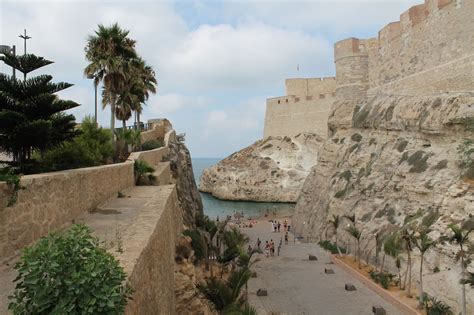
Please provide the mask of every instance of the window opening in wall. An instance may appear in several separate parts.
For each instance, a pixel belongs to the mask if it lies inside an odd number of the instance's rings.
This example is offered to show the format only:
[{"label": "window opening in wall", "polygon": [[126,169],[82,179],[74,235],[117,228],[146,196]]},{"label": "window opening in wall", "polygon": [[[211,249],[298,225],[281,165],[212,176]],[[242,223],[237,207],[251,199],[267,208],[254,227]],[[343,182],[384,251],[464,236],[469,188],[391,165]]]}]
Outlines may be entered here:
[{"label": "window opening in wall", "polygon": [[280,104],[280,100],[278,100],[278,104]]}]

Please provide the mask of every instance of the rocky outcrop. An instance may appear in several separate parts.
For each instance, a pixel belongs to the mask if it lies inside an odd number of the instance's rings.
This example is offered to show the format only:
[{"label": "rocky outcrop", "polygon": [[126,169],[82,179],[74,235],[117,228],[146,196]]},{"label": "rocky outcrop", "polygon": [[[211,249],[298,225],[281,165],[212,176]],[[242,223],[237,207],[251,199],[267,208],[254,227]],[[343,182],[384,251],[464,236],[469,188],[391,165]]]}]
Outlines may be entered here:
[{"label": "rocky outcrop", "polygon": [[185,144],[178,139],[172,139],[169,144],[170,152],[167,158],[170,162],[171,171],[173,176],[176,180],[176,186],[179,204],[182,211],[183,221],[184,225],[189,228],[195,226],[195,215],[203,213],[203,206],[200,194],[197,188],[193,172],[191,156]]},{"label": "rocky outcrop", "polygon": [[176,260],[174,279],[175,277],[176,314],[189,315],[212,315],[217,313],[213,308],[210,303],[199,291],[196,285],[198,283],[205,282],[200,268],[194,265],[194,253],[191,246],[191,238],[183,236],[177,240],[175,262]]},{"label": "rocky outcrop", "polygon": [[[458,149],[465,138],[474,139],[474,96],[467,93],[424,97],[393,96],[379,95],[359,102],[335,101],[329,121],[330,137],[319,149],[318,163],[307,178],[297,204],[292,223],[297,233],[309,238],[320,239],[327,233],[330,238],[333,230],[329,228],[328,221],[333,215],[355,215],[358,226],[363,233],[363,243],[368,243],[367,250],[373,248],[374,233],[385,233],[398,228],[411,220],[434,220],[434,230],[430,236],[435,239],[448,232],[447,224],[467,224],[474,214],[474,191],[473,170],[461,169],[459,162],[461,158]],[[453,258],[456,248],[450,245],[442,244],[427,255],[424,283],[427,292],[438,297],[454,306],[459,305],[459,276],[460,268]],[[348,243],[349,237],[343,230],[349,221],[345,221],[339,232],[339,240],[344,239]],[[415,279],[419,265],[415,263],[413,273]],[[474,295],[470,294],[468,304],[474,304]]]},{"label": "rocky outcrop", "polygon": [[199,191],[210,193],[217,198],[227,200],[245,200],[267,202],[296,202],[304,182],[312,166],[316,165],[319,148],[324,139],[316,134],[300,134],[294,137],[268,137],[253,144],[233,154],[212,167],[204,170],[200,180]]}]

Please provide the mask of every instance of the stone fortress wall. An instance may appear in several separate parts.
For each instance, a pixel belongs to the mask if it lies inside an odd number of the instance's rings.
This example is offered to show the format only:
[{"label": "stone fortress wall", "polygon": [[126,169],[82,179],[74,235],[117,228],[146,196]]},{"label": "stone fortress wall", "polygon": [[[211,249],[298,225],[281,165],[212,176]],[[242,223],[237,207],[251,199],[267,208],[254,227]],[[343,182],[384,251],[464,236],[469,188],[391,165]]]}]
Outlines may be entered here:
[{"label": "stone fortress wall", "polygon": [[301,78],[287,79],[285,83],[286,89],[286,96],[267,99],[264,133],[264,138],[271,136],[294,136],[303,133],[315,133],[325,138],[327,137],[327,121],[330,109],[334,100],[336,85],[336,79],[333,77],[325,78]]},{"label": "stone fortress wall", "polygon": [[379,31],[378,37],[369,39],[348,38],[335,44],[335,58],[337,78],[336,96],[340,99],[356,99],[381,93],[390,94],[416,96],[438,94],[446,92],[462,92],[471,91],[474,84],[474,1],[466,0],[426,0],[425,3],[412,7],[400,15],[400,21],[390,23]]}]

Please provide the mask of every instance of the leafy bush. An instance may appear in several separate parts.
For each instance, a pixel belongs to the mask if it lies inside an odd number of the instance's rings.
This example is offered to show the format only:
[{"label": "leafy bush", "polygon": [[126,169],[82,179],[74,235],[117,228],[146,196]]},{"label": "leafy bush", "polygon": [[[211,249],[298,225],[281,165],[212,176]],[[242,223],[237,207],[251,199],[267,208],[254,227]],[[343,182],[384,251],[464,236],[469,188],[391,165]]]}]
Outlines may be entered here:
[{"label": "leafy bush", "polygon": [[143,151],[146,151],[155,149],[160,148],[164,146],[164,142],[161,140],[154,139],[156,140],[152,140],[144,142],[141,146],[141,150]]},{"label": "leafy bush", "polygon": [[427,161],[429,157],[429,155],[425,153],[426,152],[419,150],[421,151],[417,151],[414,153],[409,157],[408,157],[407,161],[410,166],[412,166],[409,172],[414,173],[421,173],[425,171],[428,167]]},{"label": "leafy bush", "polygon": [[[336,245],[327,240],[326,240],[318,242],[320,243],[317,244],[324,249],[332,253],[333,254],[338,254],[339,252],[337,249]],[[346,249],[343,247],[339,246],[339,249],[342,254],[346,253]]]},{"label": "leafy bush", "polygon": [[140,149],[141,139],[140,131],[131,129],[117,129],[116,134],[117,138],[116,147],[119,160],[123,161],[127,159],[129,155],[130,151],[135,151]]},{"label": "leafy bush", "polygon": [[356,142],[360,142],[361,141],[363,137],[359,133],[355,133],[351,136],[351,140]]},{"label": "leafy bush", "polygon": [[368,272],[370,277],[377,283],[379,283],[384,289],[388,289],[388,288],[392,282],[395,276],[395,275],[389,273],[383,272],[378,272],[374,270],[372,270]]},{"label": "leafy bush", "polygon": [[207,245],[206,241],[199,231],[200,230],[194,229],[196,230],[188,230],[190,229],[183,231],[183,235],[187,236],[191,238],[191,245],[194,251],[195,258],[195,263],[198,264],[201,260],[205,258],[206,254],[206,249]]},{"label": "leafy bush", "polygon": [[116,258],[99,246],[99,240],[91,235],[91,230],[84,225],[76,225],[64,233],[53,233],[39,240],[34,246],[24,249],[20,260],[14,268],[20,273],[15,281],[16,287],[9,308],[15,314],[122,314],[132,290],[124,285],[126,275]]},{"label": "leafy bush", "polygon": [[7,205],[7,207],[11,207],[15,204],[17,200],[18,192],[21,189],[26,189],[20,183],[20,175],[16,174],[14,170],[13,169],[9,167],[4,167],[6,168],[0,168],[0,181],[4,181],[8,184],[7,185],[11,190],[12,191],[9,199]]},{"label": "leafy bush", "polygon": [[462,177],[466,179],[474,179],[474,139],[465,139],[462,144],[458,147],[458,153],[460,154],[461,160],[460,167],[462,171]]},{"label": "leafy bush", "polygon": [[134,170],[135,174],[136,182],[137,185],[141,185],[152,184],[156,179],[156,177],[152,174],[155,170],[154,168],[150,166],[147,162],[140,160],[136,160],[134,166]]},{"label": "leafy bush", "polygon": [[37,156],[37,158],[40,162],[40,169],[35,171],[55,171],[102,165],[114,156],[114,148],[111,142],[111,135],[109,131],[97,126],[91,117],[85,117],[80,128],[80,134],[74,138],[71,142],[67,142],[60,146],[46,152],[43,157]]},{"label": "leafy bush", "polygon": [[450,306],[441,301],[440,301],[434,297],[430,296],[429,295],[425,293],[423,298],[423,302],[427,315],[452,315],[454,314]]}]

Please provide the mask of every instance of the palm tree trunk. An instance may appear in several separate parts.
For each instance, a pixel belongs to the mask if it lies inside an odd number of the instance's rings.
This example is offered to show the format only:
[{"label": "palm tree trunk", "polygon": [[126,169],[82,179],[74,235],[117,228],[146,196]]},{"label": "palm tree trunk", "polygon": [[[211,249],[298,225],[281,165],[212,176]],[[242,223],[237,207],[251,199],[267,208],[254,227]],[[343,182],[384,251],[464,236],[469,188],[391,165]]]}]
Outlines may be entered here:
[{"label": "palm tree trunk", "polygon": [[422,252],[421,256],[420,267],[420,288],[419,305],[419,309],[423,309],[424,292],[423,289],[423,273],[422,275],[423,270],[423,266],[424,256]]},{"label": "palm tree trunk", "polygon": [[386,254],[384,252],[382,259],[382,261],[380,269],[380,273],[384,272],[383,271],[385,259]]},{"label": "palm tree trunk", "polygon": [[[462,287],[462,315],[466,315],[467,314],[466,307],[466,296],[465,285],[463,282]],[[465,269],[464,263],[464,259],[463,254],[464,256],[463,248],[462,244],[460,245],[461,249],[461,267],[462,279],[464,279]]]},{"label": "palm tree trunk", "polygon": [[124,132],[126,129],[126,120],[122,120],[122,126]]},{"label": "palm tree trunk", "polygon": [[408,255],[408,262],[407,262],[409,267],[408,272],[408,284],[407,293],[407,297],[411,297],[411,287],[412,271],[411,254],[409,250]]},{"label": "palm tree trunk", "polygon": [[110,105],[111,111],[111,118],[110,127],[112,135],[112,142],[115,143],[115,99],[113,96],[113,98]]}]

